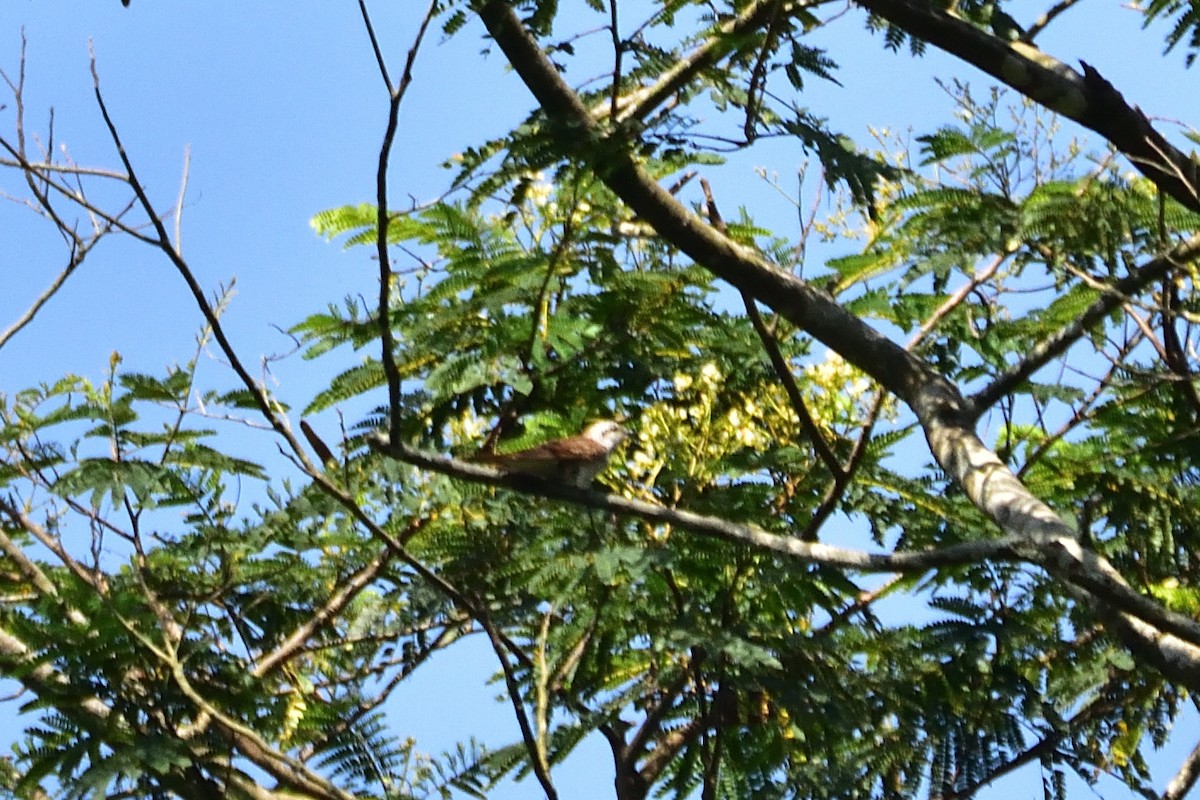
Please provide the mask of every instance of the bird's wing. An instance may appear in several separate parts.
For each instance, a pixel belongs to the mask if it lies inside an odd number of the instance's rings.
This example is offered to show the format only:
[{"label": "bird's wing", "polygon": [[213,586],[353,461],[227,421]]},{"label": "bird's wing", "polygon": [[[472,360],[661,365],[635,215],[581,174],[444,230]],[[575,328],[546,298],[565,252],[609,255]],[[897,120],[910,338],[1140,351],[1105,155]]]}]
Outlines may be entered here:
[{"label": "bird's wing", "polygon": [[535,455],[539,458],[551,458],[562,461],[587,461],[607,457],[608,451],[604,445],[587,437],[578,436],[560,440],[551,441],[521,453],[527,456]]},{"label": "bird's wing", "polygon": [[475,457],[480,461],[494,463],[527,464],[550,462],[588,461],[606,457],[608,452],[603,445],[587,437],[571,437],[566,439],[554,440],[524,450],[508,453],[485,454]]}]

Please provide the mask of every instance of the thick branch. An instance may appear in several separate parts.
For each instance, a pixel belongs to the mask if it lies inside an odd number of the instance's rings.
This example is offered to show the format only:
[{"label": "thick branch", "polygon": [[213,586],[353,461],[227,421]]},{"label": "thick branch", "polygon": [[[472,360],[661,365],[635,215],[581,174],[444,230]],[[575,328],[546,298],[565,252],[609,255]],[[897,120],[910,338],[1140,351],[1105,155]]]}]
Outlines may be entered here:
[{"label": "thick branch", "polygon": [[1019,561],[1030,543],[1018,537],[965,542],[933,550],[887,553],[871,553],[854,549],[803,541],[797,538],[770,533],[759,527],[613,495],[597,492],[521,474],[507,474],[477,463],[461,461],[403,445],[389,444],[380,435],[373,443],[382,453],[418,467],[478,483],[504,487],[528,494],[559,499],[579,505],[636,517],[652,522],[672,525],[726,541],[776,553],[803,562],[870,573],[889,572],[921,573],[936,568],[977,563],[984,560]]},{"label": "thick branch", "polygon": [[1025,96],[1105,137],[1166,194],[1190,209],[1200,211],[1200,194],[1197,190],[1200,167],[1156,131],[1142,110],[1128,104],[1120,92],[1087,63],[1083,63],[1083,75],[1024,41],[1007,42],[980,29],[924,0],[855,0],[862,7],[902,29],[959,58],[1013,88]]},{"label": "thick branch", "polygon": [[1138,659],[1151,665],[1169,680],[1195,689],[1197,666],[1200,662],[1200,647],[1170,635],[1165,635],[1133,616],[1114,611],[1106,603],[1098,602],[1094,595],[1081,594],[1080,599],[1098,612],[1104,622],[1106,629],[1117,639],[1124,643]]},{"label": "thick branch", "polygon": [[1200,743],[1189,754],[1175,776],[1171,780],[1163,794],[1163,800],[1181,800],[1188,795],[1200,777]]},{"label": "thick branch", "polygon": [[[806,541],[769,532],[759,527],[584,489],[531,476],[503,473],[486,466],[433,454],[401,444],[391,444],[378,434],[371,444],[385,454],[421,468],[485,484],[504,487],[529,494],[560,499],[583,506],[639,517],[648,521],[669,524],[723,540],[773,552],[798,561],[869,573],[886,572],[918,573],[937,568],[993,561],[1023,562],[1037,566],[1103,600],[1111,613],[1127,613],[1179,638],[1195,650],[1200,665],[1200,622],[1168,610],[1132,589],[1108,561],[1079,544],[1073,535],[1058,537],[1044,535],[1034,538],[1021,534],[987,540],[969,541],[930,550],[886,553],[874,553]],[[998,497],[997,504],[1014,506],[1013,515],[1024,513],[1022,498]],[[1038,502],[1002,464],[1003,474],[1033,502]],[[996,486],[977,489],[984,494],[1004,494],[1008,484],[1001,479]],[[998,478],[985,464],[977,479],[985,484]],[[983,457],[999,462],[995,455],[985,450]],[[968,458],[975,451],[968,446],[963,455]]]}]

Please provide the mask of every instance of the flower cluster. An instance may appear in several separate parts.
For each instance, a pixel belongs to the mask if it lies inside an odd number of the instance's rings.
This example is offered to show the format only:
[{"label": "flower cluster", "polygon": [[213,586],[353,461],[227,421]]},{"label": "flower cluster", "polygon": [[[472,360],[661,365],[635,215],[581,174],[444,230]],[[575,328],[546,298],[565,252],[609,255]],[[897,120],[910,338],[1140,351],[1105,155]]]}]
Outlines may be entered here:
[{"label": "flower cluster", "polygon": [[726,378],[715,364],[707,363],[695,374],[679,373],[672,379],[673,397],[650,406],[642,412],[636,447],[632,452],[627,466],[631,479],[651,487],[664,470],[685,478],[693,487],[715,482],[722,458],[741,450],[764,451],[795,430],[796,417],[781,393],[766,388],[756,396],[725,391]]},{"label": "flower cluster", "polygon": [[[696,373],[678,373],[672,378],[672,396],[648,407],[642,412],[638,434],[626,465],[630,479],[646,488],[655,486],[663,472],[682,479],[694,489],[713,484],[730,470],[728,456],[747,451],[762,453],[794,442],[802,447],[803,434],[798,416],[779,382],[764,383],[751,392],[729,390],[726,377],[715,363],[707,363]],[[831,435],[859,425],[875,398],[870,380],[835,353],[829,351],[823,361],[806,366],[799,377],[805,396],[805,407],[818,426]],[[894,403],[882,409],[888,417],[894,415]]]},{"label": "flower cluster", "polygon": [[[868,407],[874,400],[871,381],[859,370],[847,362],[836,352],[828,350],[823,361],[806,365],[803,370],[807,390],[805,400],[810,414],[819,426],[826,429],[857,425],[866,413]],[[894,403],[889,403],[884,410],[889,419],[894,412]]]}]

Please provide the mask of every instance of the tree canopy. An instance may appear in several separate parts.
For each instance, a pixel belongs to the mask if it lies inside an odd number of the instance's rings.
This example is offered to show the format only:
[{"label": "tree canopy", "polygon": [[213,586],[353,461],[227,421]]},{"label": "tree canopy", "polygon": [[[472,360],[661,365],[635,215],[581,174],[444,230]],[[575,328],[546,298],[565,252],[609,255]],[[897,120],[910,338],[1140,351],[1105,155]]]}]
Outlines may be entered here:
[{"label": "tree canopy", "polygon": [[[110,164],[82,166],[27,124],[24,59],[3,66],[16,128],[0,137],[5,196],[25,205],[62,242],[63,268],[0,337],[7,349],[103,240],[126,239],[174,270],[195,301],[196,349],[160,373],[126,370],[115,353],[108,374],[0,389],[0,674],[22,690],[2,701],[25,730],[0,769],[0,786],[14,797],[351,798],[486,797],[507,778],[553,800],[559,766],[589,736],[610,749],[615,798],[967,798],[1019,768],[1039,771],[1046,797],[1064,797],[1099,779],[1149,798],[1183,798],[1200,774],[1200,747],[1171,773],[1152,772],[1147,761],[1200,688],[1200,391],[1197,387],[1199,161],[1184,149],[1197,133],[1142,113],[1136,86],[1116,86],[1091,63],[1074,68],[1038,47],[1045,32],[1087,13],[1065,0],[1033,14],[999,0],[667,0],[655,3],[431,0],[403,45],[359,3],[382,88],[374,203],[331,197],[311,227],[378,270],[373,289],[350,285],[323,308],[254,310],[288,329],[302,357],[335,370],[302,407],[288,407],[223,326],[230,292],[203,284],[181,247],[185,193],[156,197],[105,94],[103,63],[93,64],[96,118],[114,144]],[[420,126],[403,112],[424,52],[439,37],[484,37],[478,71],[511,68],[530,92],[524,119],[504,135],[446,154],[446,182],[436,201],[414,201],[395,185],[396,132]],[[841,54],[813,43],[825,27],[864,23],[894,59],[944,50],[965,68],[943,84],[957,111],[906,137],[855,140],[807,102],[806,86],[837,80]],[[438,756],[422,753],[388,699],[472,640],[486,641],[520,737],[497,748],[463,719],[461,747]],[[631,433],[592,488],[497,469],[473,456],[531,447],[607,417]],[[790,199],[793,220],[766,222],[731,189],[729,160],[788,141],[796,182],[761,176]],[[1170,22],[1164,56],[1190,63],[1200,46],[1200,16],[1189,2],[1153,0],[1135,13]],[[245,453],[239,426],[271,430],[269,451]],[[217,380],[199,366],[211,352],[225,365]]]}]

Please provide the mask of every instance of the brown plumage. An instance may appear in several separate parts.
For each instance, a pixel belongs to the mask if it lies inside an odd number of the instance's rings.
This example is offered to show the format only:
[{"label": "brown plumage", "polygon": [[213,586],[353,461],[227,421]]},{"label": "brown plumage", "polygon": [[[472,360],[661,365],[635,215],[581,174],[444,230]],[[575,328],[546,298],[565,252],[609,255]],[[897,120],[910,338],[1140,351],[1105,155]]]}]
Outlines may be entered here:
[{"label": "brown plumage", "polygon": [[584,488],[588,488],[596,476],[605,468],[613,450],[626,438],[627,433],[617,422],[606,420],[591,424],[579,435],[550,441],[518,452],[499,454],[480,454],[473,460],[494,465],[507,472],[531,475]]}]

